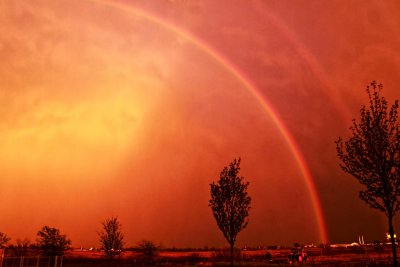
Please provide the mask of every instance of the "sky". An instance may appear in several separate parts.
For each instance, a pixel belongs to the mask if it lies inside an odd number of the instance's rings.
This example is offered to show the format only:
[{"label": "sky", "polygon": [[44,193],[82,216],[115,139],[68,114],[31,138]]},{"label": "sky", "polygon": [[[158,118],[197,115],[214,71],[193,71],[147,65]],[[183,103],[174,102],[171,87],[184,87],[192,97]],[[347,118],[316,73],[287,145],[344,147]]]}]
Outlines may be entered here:
[{"label": "sky", "polygon": [[[122,225],[127,246],[133,246],[144,238],[169,247],[227,246],[215,222],[208,204],[210,183],[218,180],[220,171],[235,158],[241,157],[241,175],[250,182],[249,191],[252,201],[248,227],[239,234],[237,244],[241,246],[326,242],[337,243],[357,241],[362,234],[366,242],[383,239],[387,228],[384,215],[370,208],[357,197],[361,188],[356,179],[340,170],[334,142],[339,136],[348,137],[351,118],[358,118],[360,106],[367,102],[365,87],[374,80],[384,85],[384,94],[390,103],[400,98],[400,66],[399,3],[395,1],[334,0],[286,1],[199,0],[141,1],[104,0],[16,1],[0,1],[0,184],[0,230],[12,238],[11,243],[28,237],[34,243],[37,231],[44,225],[56,227],[71,238],[73,246],[99,246],[98,232],[105,218],[117,216]],[[325,225],[321,226],[316,206]],[[396,226],[400,227],[399,218],[395,218]]]}]

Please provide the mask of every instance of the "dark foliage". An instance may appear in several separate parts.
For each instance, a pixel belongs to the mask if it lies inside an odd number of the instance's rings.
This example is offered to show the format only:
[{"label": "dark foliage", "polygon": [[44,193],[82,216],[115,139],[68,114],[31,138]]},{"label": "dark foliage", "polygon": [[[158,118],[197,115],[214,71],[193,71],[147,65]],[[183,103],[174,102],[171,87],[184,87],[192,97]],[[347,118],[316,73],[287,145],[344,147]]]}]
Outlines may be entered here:
[{"label": "dark foliage", "polygon": [[7,244],[9,240],[10,242],[10,238],[4,233],[0,232],[0,248],[4,248]]},{"label": "dark foliage", "polygon": [[64,235],[60,234],[60,230],[58,229],[47,226],[44,226],[37,234],[38,238],[37,241],[40,248],[41,248],[45,255],[50,256],[60,256],[64,254],[64,251],[70,248],[71,241]]},{"label": "dark foliage", "polygon": [[26,255],[29,249],[30,245],[30,240],[26,238],[24,239],[17,239],[16,241],[16,245],[14,246],[14,250],[15,256],[19,257],[24,256]]},{"label": "dark foliage", "polygon": [[141,255],[147,258],[151,258],[154,257],[158,255],[158,250],[159,250],[158,246],[155,245],[154,242],[147,240],[143,240],[139,243],[138,248],[138,250],[143,254]]},{"label": "dark foliage", "polygon": [[389,233],[391,237],[394,265],[397,266],[396,247],[394,237],[394,232],[392,220],[400,208],[400,127],[398,119],[398,103],[397,99],[389,109],[387,100],[381,94],[383,86],[374,81],[366,89],[369,99],[369,107],[362,106],[360,110],[360,118],[358,121],[354,119],[351,128],[350,126],[351,137],[344,141],[340,137],[336,142],[337,154],[341,162],[340,166],[346,172],[352,175],[364,186],[364,190],[360,192],[360,198],[364,201],[371,207],[385,213],[388,219],[389,227]]},{"label": "dark foliage", "polygon": [[219,228],[230,245],[231,251],[231,265],[233,265],[233,248],[238,234],[241,230],[245,229],[248,223],[248,218],[251,201],[251,199],[247,192],[249,182],[243,182],[244,178],[238,175],[240,168],[240,157],[238,160],[234,159],[234,161],[230,163],[229,167],[224,167],[221,173],[218,183],[211,183],[211,198],[208,205],[210,206]]},{"label": "dark foliage", "polygon": [[106,219],[102,224],[103,230],[99,233],[101,245],[104,250],[105,254],[108,258],[113,258],[120,255],[122,251],[124,245],[123,240],[124,236],[121,230],[121,225],[116,217],[112,217]]}]

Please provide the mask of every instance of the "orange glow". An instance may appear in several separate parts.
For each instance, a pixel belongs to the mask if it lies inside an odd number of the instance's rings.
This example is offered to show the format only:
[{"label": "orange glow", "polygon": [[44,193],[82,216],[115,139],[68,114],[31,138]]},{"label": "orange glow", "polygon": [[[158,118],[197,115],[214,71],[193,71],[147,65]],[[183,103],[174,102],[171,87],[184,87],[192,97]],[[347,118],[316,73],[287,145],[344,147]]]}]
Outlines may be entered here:
[{"label": "orange glow", "polygon": [[[321,239],[321,243],[328,243],[328,239],[325,227],[325,224],[322,211],[320,205],[317,192],[314,185],[312,177],[304,160],[302,155],[290,134],[281,121],[269,102],[261,96],[256,87],[239,72],[228,60],[224,58],[211,48],[207,46],[199,40],[189,34],[170,24],[158,18],[144,12],[115,3],[95,0],[94,1],[104,5],[111,6],[118,9],[136,16],[143,17],[155,23],[188,40],[207,54],[216,60],[219,64],[223,65],[226,69],[244,85],[246,89],[250,91],[259,102],[267,114],[267,115],[271,117],[274,123],[282,135],[292,153],[294,158],[298,165],[310,194],[310,198],[313,203],[315,212],[316,219],[318,222]],[[310,56],[307,56],[308,61],[311,61]],[[316,66],[313,62],[312,67]],[[318,76],[322,77],[322,73]]]},{"label": "orange glow", "polygon": [[[168,246],[225,246],[225,241],[215,224],[208,206],[209,184],[218,178],[220,170],[235,157],[242,157],[242,173],[250,183],[249,190],[253,200],[249,226],[239,235],[238,246],[329,242],[341,242],[363,233],[366,238],[380,237],[385,228],[357,198],[357,184],[341,172],[337,164],[333,141],[346,129],[349,117],[353,117],[363,100],[363,87],[372,79],[383,80],[389,99],[399,98],[397,73],[400,65],[396,51],[400,39],[395,35],[399,20],[391,13],[396,3],[367,4],[353,13],[355,3],[344,8],[333,3],[304,5],[277,1],[245,3],[220,1],[56,1],[40,0],[36,2],[3,1],[0,5],[0,57],[0,175],[2,189],[0,193],[0,231],[8,234],[13,239],[29,237],[33,242],[37,230],[45,224],[61,228],[72,240],[74,246],[98,246],[97,232],[103,219],[115,215],[120,219],[129,246],[145,238]],[[371,24],[366,15],[373,11],[386,18]],[[331,19],[340,15],[346,23]],[[354,214],[355,220],[342,220]]]}]

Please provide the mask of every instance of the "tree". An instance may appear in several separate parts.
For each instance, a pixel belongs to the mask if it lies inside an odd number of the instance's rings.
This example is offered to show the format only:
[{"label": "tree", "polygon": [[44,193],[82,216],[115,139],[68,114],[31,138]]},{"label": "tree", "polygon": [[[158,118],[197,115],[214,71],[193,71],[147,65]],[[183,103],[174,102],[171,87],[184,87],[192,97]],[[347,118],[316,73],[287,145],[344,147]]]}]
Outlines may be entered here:
[{"label": "tree", "polygon": [[106,219],[102,224],[103,230],[99,233],[101,245],[105,252],[105,255],[110,258],[113,258],[121,254],[123,247],[123,238],[124,236],[121,230],[121,225],[118,221],[117,217],[112,217]]},{"label": "tree", "polygon": [[64,235],[60,234],[60,230],[56,228],[53,228],[48,226],[44,226],[37,234],[38,237],[37,241],[39,246],[47,256],[59,256],[63,255],[64,251],[70,248],[71,241]]},{"label": "tree", "polygon": [[144,257],[148,258],[152,258],[157,255],[158,251],[158,247],[152,241],[148,240],[143,240],[139,243],[138,248],[142,253]]},{"label": "tree", "polygon": [[371,207],[382,212],[387,216],[393,256],[393,265],[397,267],[397,262],[396,245],[394,235],[393,218],[398,212],[400,208],[400,127],[398,119],[398,103],[397,99],[389,109],[387,100],[381,94],[383,86],[374,81],[366,89],[369,99],[369,105],[360,107],[360,120],[354,120],[350,129],[351,135],[345,142],[341,137],[336,141],[337,155],[341,161],[340,165],[343,170],[353,176],[364,186],[363,190],[359,192],[359,197]]},{"label": "tree", "polygon": [[155,261],[155,257],[158,255],[158,251],[159,247],[155,245],[155,243],[149,240],[142,240],[138,245],[138,250],[142,253],[141,257],[141,261],[142,259],[146,265],[156,265],[154,259]]},{"label": "tree", "polygon": [[241,159],[239,158],[238,160],[234,159],[234,161],[230,163],[229,168],[225,166],[220,174],[219,182],[210,184],[211,188],[210,192],[211,196],[209,203],[216,221],[219,228],[230,245],[230,250],[231,266],[233,266],[233,250],[237,235],[241,230],[245,229],[248,223],[248,218],[251,201],[251,197],[248,195],[247,190],[249,182],[244,182],[244,177],[238,176],[240,168],[240,163]]},{"label": "tree", "polygon": [[4,248],[10,239],[5,233],[0,232],[0,248]]},{"label": "tree", "polygon": [[16,240],[16,244],[14,247],[14,252],[17,257],[21,257],[26,255],[28,251],[30,244],[30,240],[27,238],[23,239],[18,239]]}]

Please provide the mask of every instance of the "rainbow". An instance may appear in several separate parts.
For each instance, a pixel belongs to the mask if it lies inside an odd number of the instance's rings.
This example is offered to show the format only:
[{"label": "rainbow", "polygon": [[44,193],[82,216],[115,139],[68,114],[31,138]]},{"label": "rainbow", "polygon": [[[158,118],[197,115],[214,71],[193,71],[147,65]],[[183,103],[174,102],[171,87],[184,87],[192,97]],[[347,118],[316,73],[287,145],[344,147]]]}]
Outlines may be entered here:
[{"label": "rainbow", "polygon": [[[345,122],[352,118],[351,113],[347,106],[343,104],[342,98],[338,90],[336,90],[331,86],[332,82],[328,78],[327,74],[320,65],[318,61],[315,57],[298,39],[293,32],[289,30],[289,29],[282,20],[281,20],[267,8],[261,6],[257,8],[258,12],[266,16],[266,17],[273,26],[278,29],[281,34],[285,37],[287,42],[294,48],[297,53],[308,66],[315,76],[327,90],[328,88],[327,92],[330,96],[331,101],[335,103],[335,107],[341,107],[338,110],[338,114],[341,115]],[[254,2],[257,4],[259,2]]]},{"label": "rainbow", "polygon": [[92,2],[96,3],[116,9],[132,15],[138,16],[158,25],[189,41],[212,58],[222,66],[230,73],[255,97],[262,108],[270,117],[277,128],[283,137],[290,150],[295,161],[304,179],[307,188],[309,192],[318,226],[319,235],[322,243],[328,243],[328,238],[324,218],[319,199],[312,176],[303,156],[294,139],[277,114],[272,107],[268,100],[263,97],[255,85],[248,79],[227,59],[206,44],[200,39],[194,36],[182,29],[160,18],[141,10],[136,9],[133,7],[124,5],[119,3],[101,0],[89,0]]}]

